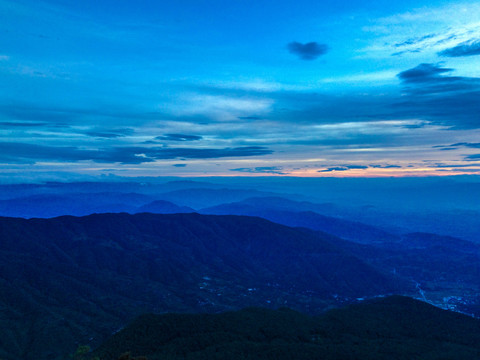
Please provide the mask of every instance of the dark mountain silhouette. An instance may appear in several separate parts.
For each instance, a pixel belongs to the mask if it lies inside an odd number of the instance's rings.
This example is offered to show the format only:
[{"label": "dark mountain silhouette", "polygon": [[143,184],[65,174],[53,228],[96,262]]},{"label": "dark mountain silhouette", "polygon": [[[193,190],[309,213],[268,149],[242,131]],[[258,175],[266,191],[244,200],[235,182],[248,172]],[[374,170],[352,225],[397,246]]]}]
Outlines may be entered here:
[{"label": "dark mountain silhouette", "polygon": [[272,310],[261,308],[250,308],[239,311],[219,314],[179,314],[145,315],[138,318],[99,347],[93,354],[105,360],[111,360],[128,351],[135,355],[146,355],[150,360],[169,359],[324,359],[364,359],[379,360],[402,359],[446,359],[467,360],[480,358],[480,320],[436,308],[425,303],[404,297],[394,296],[330,311],[318,317],[309,316],[288,309]]},{"label": "dark mountain silhouette", "polygon": [[376,270],[337,246],[335,237],[310,233],[280,225],[258,218],[235,216],[210,216],[195,214],[160,215],[144,213],[135,215],[121,214],[100,214],[83,217],[65,216],[49,219],[0,218],[0,308],[6,309],[0,313],[0,356],[6,359],[59,359],[76,348],[76,343],[95,345],[134,316],[147,312],[215,312],[251,306],[289,306],[302,311],[317,313],[329,306],[357,297],[365,297],[406,290],[405,284]]}]

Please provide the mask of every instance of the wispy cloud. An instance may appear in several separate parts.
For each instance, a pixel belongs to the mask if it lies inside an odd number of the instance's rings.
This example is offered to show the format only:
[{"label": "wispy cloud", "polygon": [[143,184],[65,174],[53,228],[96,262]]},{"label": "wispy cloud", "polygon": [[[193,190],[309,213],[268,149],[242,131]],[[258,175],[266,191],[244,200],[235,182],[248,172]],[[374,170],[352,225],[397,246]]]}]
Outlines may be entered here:
[{"label": "wispy cloud", "polygon": [[253,173],[275,174],[279,174],[282,175],[287,174],[283,171],[283,167],[256,167],[252,168],[240,168],[230,169],[230,171],[240,172]]},{"label": "wispy cloud", "polygon": [[196,135],[176,134],[164,134],[163,136],[159,136],[155,137],[155,140],[166,141],[193,141],[200,140],[204,137]]},{"label": "wispy cloud", "polygon": [[186,116],[202,116],[206,119],[217,121],[227,121],[238,120],[239,117],[245,116],[249,116],[253,113],[258,114],[263,114],[269,112],[274,102],[272,99],[253,95],[254,94],[244,95],[246,94],[234,96],[215,95],[205,94],[187,94],[183,96],[182,101],[177,104],[171,104],[171,111],[174,115],[179,117]]},{"label": "wispy cloud", "polygon": [[478,3],[470,2],[460,2],[452,4],[451,3],[437,7],[421,7],[410,11],[376,19],[373,25],[364,28],[365,31],[378,35],[371,45],[364,49],[365,56],[386,57],[390,55],[402,55],[406,54],[410,57],[421,56],[425,53],[435,54],[463,43],[475,40],[480,37],[480,7]]},{"label": "wispy cloud", "polygon": [[117,128],[104,128],[106,129],[99,128],[95,128],[84,132],[84,134],[92,137],[103,138],[116,138],[128,136],[133,134],[134,130],[130,128],[119,129]]},{"label": "wispy cloud", "polygon": [[49,146],[24,143],[4,142],[0,142],[0,161],[11,163],[22,162],[28,161],[33,162],[45,160],[52,161],[65,161],[69,162],[84,161],[90,161],[102,163],[140,164],[160,160],[184,158],[199,159],[205,159],[231,157],[248,157],[268,155],[274,152],[267,148],[257,146],[215,149],[213,148],[170,148],[129,146],[93,149],[83,149],[79,147],[71,146]]}]

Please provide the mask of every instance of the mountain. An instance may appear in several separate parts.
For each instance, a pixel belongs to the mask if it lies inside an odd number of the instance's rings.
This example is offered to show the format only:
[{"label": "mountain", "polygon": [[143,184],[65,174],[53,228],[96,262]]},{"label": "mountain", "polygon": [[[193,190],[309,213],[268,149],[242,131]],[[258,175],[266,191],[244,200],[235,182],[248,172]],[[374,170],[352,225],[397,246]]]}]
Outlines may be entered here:
[{"label": "mountain", "polygon": [[100,193],[81,193],[59,194],[41,194],[4,200],[0,200],[0,216],[32,218],[33,217],[47,218],[64,215],[85,216],[93,213],[112,212],[127,212],[131,213],[135,212],[138,207],[153,201],[152,197],[145,195],[133,193],[104,192]]},{"label": "mountain", "polygon": [[199,209],[242,200],[253,197],[267,197],[277,195],[273,193],[247,189],[237,189],[223,188],[219,189],[205,188],[188,188],[159,194],[156,196],[158,199],[170,201],[178,205],[191,207],[195,209]]},{"label": "mountain", "polygon": [[405,234],[398,242],[389,244],[360,244],[337,239],[336,244],[344,250],[349,252],[374,267],[386,273],[394,274],[415,284],[418,290],[418,296],[438,306],[459,311],[480,317],[480,245],[462,239],[434,234],[422,233]]},{"label": "mountain", "polygon": [[337,238],[325,234],[309,233],[270,222],[259,218],[235,216],[210,216],[195,214],[162,215],[145,213],[133,215],[123,214],[99,214],[82,217],[65,216],[47,219],[0,218],[0,309],[0,357],[7,359],[60,359],[75,349],[77,343],[95,345],[136,315],[147,312],[215,312],[251,306],[277,307],[286,305],[305,312],[318,313],[327,307],[357,298],[410,290],[404,283],[380,272],[335,245]]},{"label": "mountain", "polygon": [[186,213],[192,213],[196,211],[191,208],[184,206],[179,206],[171,202],[163,200],[157,200],[141,206],[135,210],[135,213],[149,212],[150,213],[163,214]]},{"label": "mountain", "polygon": [[428,304],[405,297],[396,296],[366,302],[331,311],[316,317],[305,315],[288,309],[270,310],[262,308],[250,308],[239,311],[219,314],[170,314],[141,316],[102,344],[93,354],[104,360],[116,360],[119,355],[128,351],[135,355],[146,355],[150,360],[169,359],[294,359],[353,359],[387,360],[394,359],[444,359],[467,360],[480,358],[480,320],[436,308]]},{"label": "mountain", "polygon": [[303,227],[328,233],[352,241],[369,244],[374,243],[390,243],[398,241],[399,237],[373,226],[329,216],[322,215],[313,211],[324,211],[332,208],[332,204],[315,204],[307,202],[299,202],[278,197],[259,197],[255,198],[251,198],[238,202],[223,204],[213,207],[203,209],[198,212],[205,214],[228,215],[243,215],[261,217],[280,224],[295,227]]}]

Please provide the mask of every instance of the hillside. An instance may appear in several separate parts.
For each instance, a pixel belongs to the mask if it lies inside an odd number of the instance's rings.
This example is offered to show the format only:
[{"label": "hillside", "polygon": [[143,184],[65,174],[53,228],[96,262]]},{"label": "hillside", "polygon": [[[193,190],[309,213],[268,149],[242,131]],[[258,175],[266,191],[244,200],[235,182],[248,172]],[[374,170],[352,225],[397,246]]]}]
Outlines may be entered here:
[{"label": "hillside", "polygon": [[250,308],[239,311],[219,314],[179,314],[145,315],[138,318],[99,347],[93,354],[105,360],[116,359],[120,354],[129,351],[134,355],[146,355],[150,360],[163,359],[325,359],[352,359],[371,360],[410,359],[426,360],[433,359],[468,360],[480,357],[480,320],[442,310],[410,298],[395,296],[337,309],[317,317],[308,316],[288,309],[272,310],[260,308]]},{"label": "hillside", "polygon": [[335,238],[327,235],[311,234],[257,218],[233,216],[210,216],[195,214],[158,215],[145,213],[136,215],[120,214],[101,214],[82,217],[65,216],[49,219],[0,218],[0,291],[0,307],[6,310],[0,313],[0,357],[7,359],[59,359],[76,348],[76,343],[95,345],[135,316],[147,312],[215,312],[251,306],[277,307],[286,305],[305,312],[318,313],[327,307],[357,298],[407,290],[405,284],[383,274],[335,245]]}]

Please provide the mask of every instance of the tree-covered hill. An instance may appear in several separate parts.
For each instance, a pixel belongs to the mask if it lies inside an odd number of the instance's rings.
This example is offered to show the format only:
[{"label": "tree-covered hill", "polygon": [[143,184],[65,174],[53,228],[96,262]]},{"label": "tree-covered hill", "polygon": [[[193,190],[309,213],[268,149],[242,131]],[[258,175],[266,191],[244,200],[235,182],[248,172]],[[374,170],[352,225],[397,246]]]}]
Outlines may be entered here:
[{"label": "tree-covered hill", "polygon": [[395,360],[405,360],[465,360],[478,359],[480,355],[480,321],[467,316],[439,309],[425,303],[404,297],[395,296],[330,311],[320,316],[309,316],[288,309],[270,310],[262,308],[250,308],[239,311],[219,314],[180,314],[146,315],[139,317],[124,329],[110,338],[95,351],[94,355],[106,360],[116,359],[120,354],[129,351],[134,355],[145,355],[151,360],[182,359],[293,359]]}]

